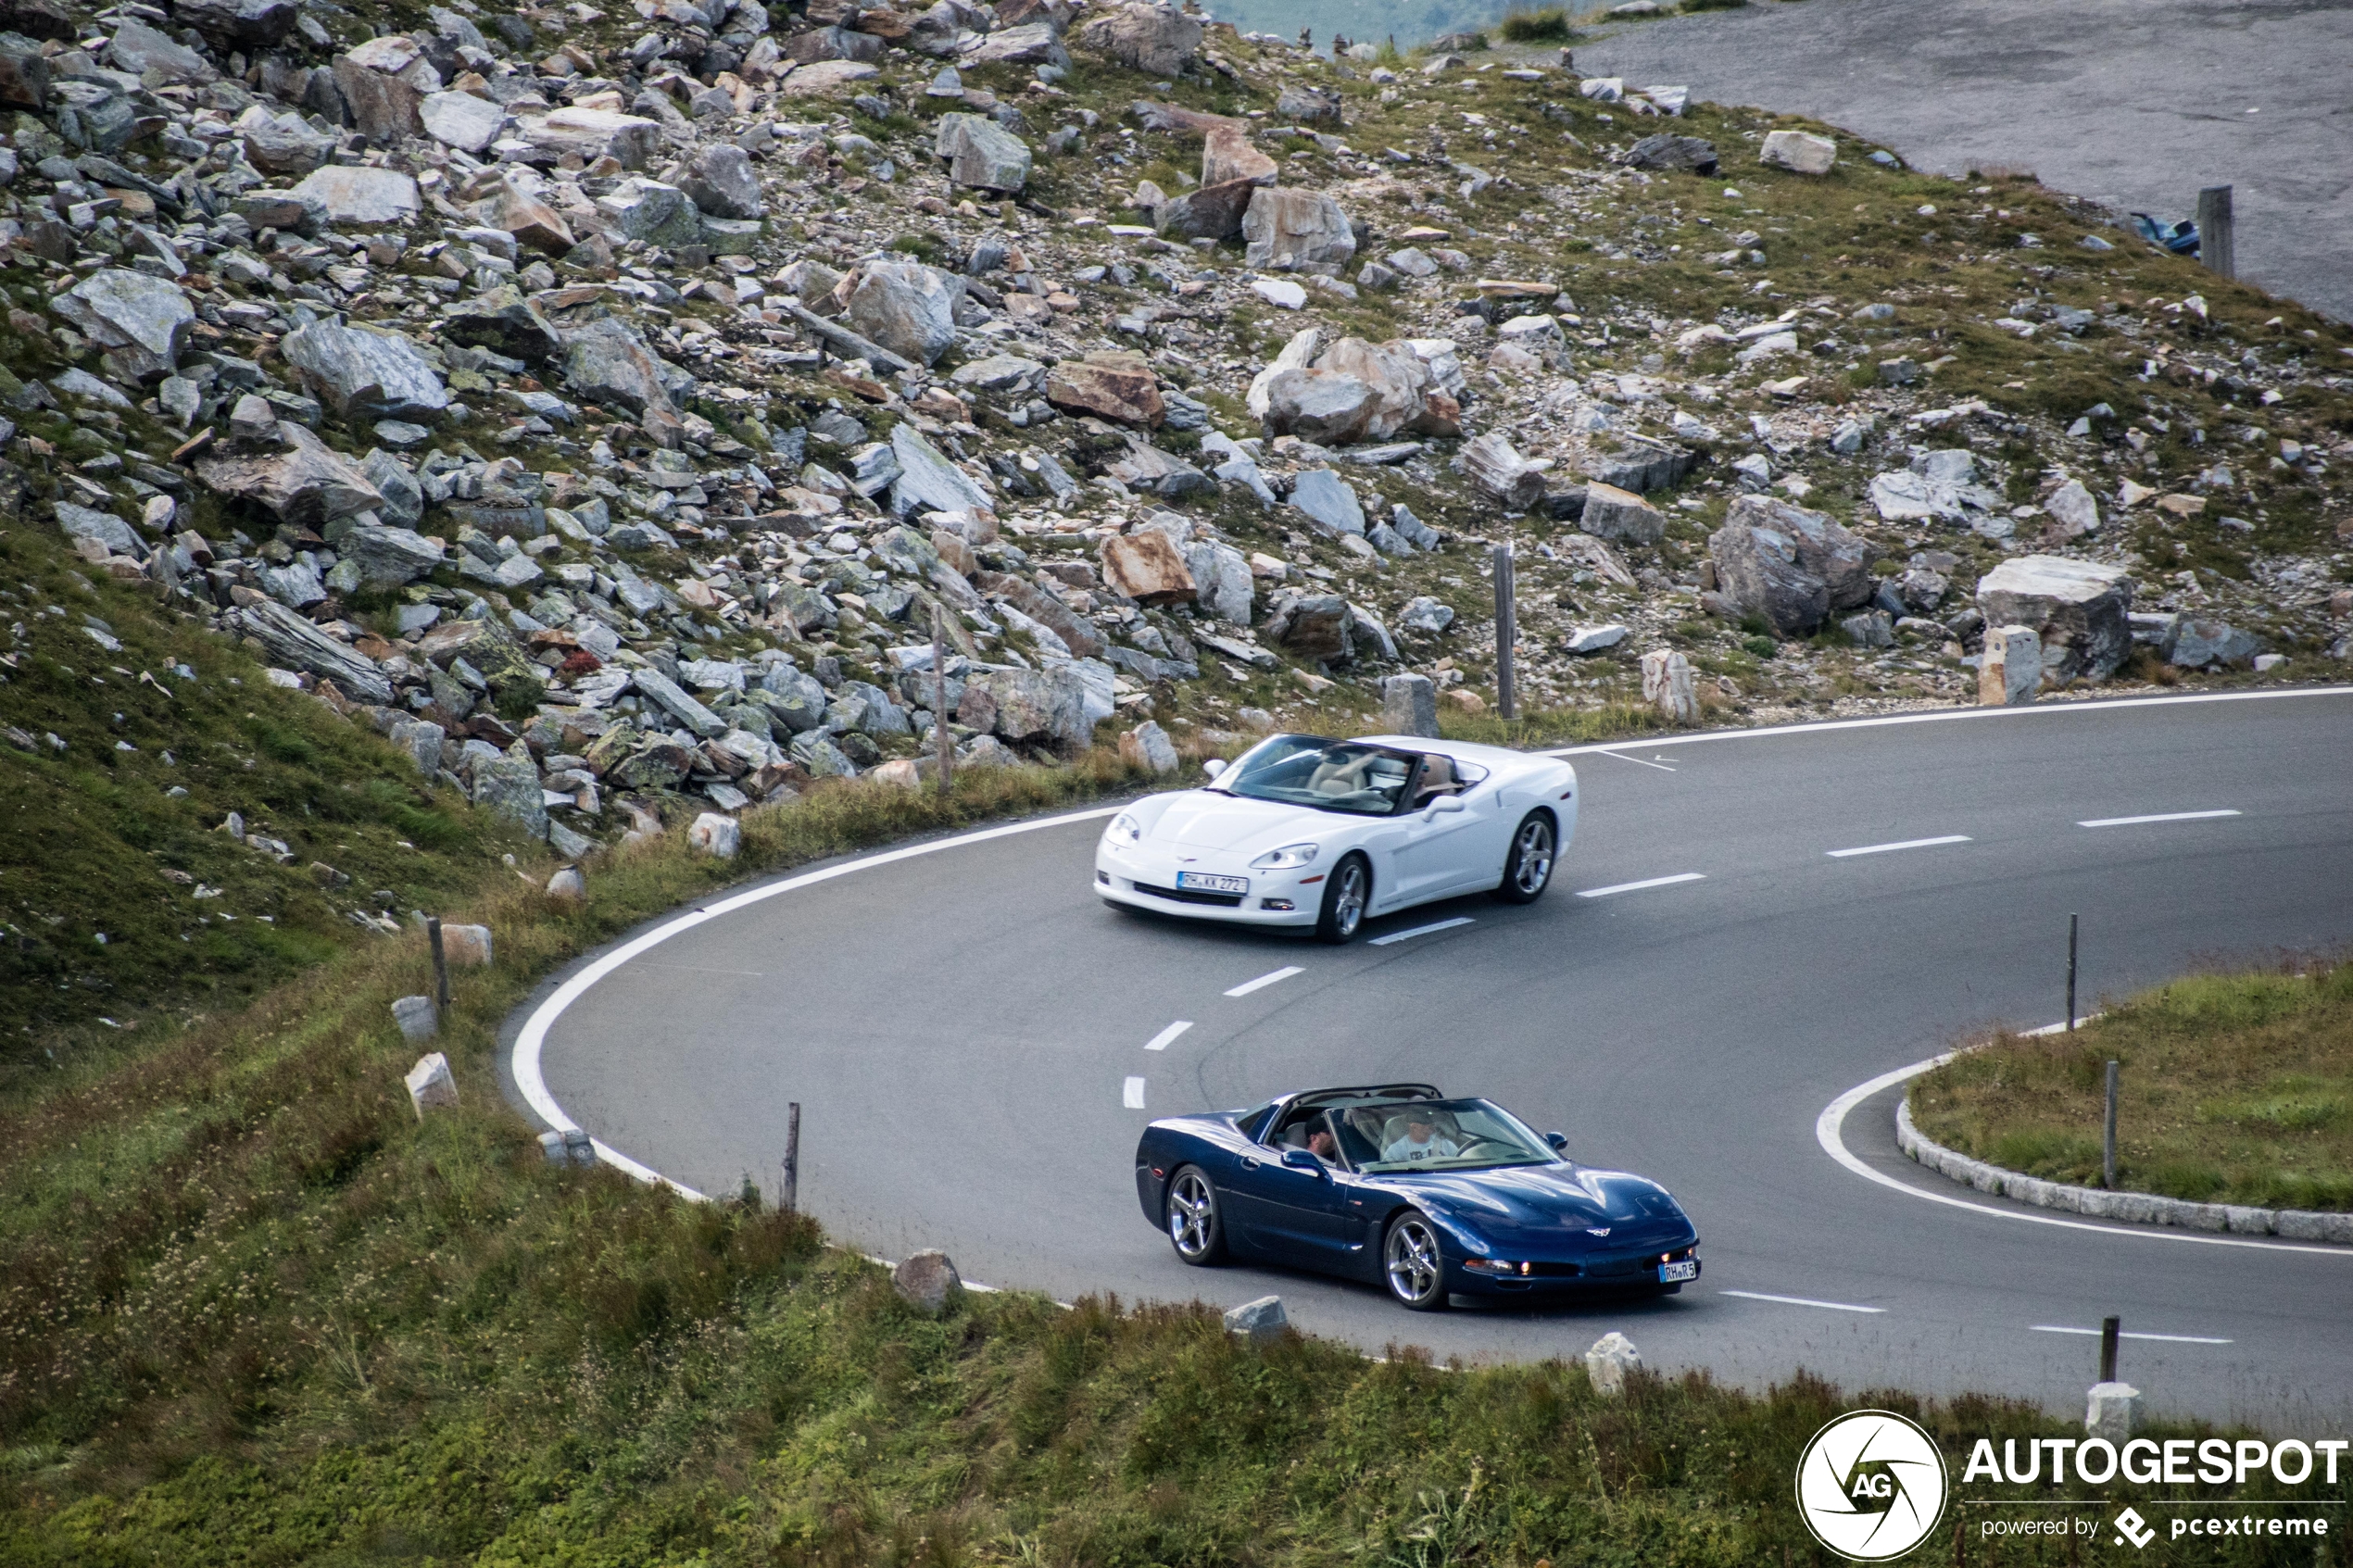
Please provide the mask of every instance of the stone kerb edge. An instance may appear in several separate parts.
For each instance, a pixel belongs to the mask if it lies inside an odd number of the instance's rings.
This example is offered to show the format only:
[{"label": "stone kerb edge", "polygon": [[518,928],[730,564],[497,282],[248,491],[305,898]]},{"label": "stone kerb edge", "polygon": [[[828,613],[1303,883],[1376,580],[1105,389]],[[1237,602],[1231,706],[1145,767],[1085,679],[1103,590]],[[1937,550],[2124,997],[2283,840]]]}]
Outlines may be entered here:
[{"label": "stone kerb edge", "polygon": [[2191,1202],[2154,1195],[2082,1187],[2035,1178],[1968,1157],[1942,1146],[1919,1132],[1910,1118],[1907,1094],[1896,1106],[1896,1143],[1907,1157],[1942,1175],[1980,1191],[2044,1208],[2108,1220],[2240,1235],[2271,1236],[2299,1240],[2353,1244],[2353,1214]]}]

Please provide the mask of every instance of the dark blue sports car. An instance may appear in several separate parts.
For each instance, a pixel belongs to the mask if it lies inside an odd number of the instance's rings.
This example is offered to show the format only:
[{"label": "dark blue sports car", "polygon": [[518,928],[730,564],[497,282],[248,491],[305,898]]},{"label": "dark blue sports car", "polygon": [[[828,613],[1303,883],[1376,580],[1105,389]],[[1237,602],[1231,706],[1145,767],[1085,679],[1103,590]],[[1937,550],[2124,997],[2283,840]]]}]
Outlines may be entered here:
[{"label": "dark blue sports car", "polygon": [[1700,1273],[1695,1228],[1667,1189],[1639,1175],[1587,1168],[1566,1157],[1561,1134],[1538,1135],[1500,1107],[1480,1098],[1447,1098],[1430,1085],[1403,1084],[1298,1092],[1252,1110],[1183,1116],[1151,1123],[1138,1145],[1136,1180],[1142,1211],[1189,1265],[1206,1266],[1234,1256],[1383,1284],[1399,1303],[1416,1311],[1442,1310],[1451,1295],[1494,1297],[1546,1291],[1675,1292]]}]

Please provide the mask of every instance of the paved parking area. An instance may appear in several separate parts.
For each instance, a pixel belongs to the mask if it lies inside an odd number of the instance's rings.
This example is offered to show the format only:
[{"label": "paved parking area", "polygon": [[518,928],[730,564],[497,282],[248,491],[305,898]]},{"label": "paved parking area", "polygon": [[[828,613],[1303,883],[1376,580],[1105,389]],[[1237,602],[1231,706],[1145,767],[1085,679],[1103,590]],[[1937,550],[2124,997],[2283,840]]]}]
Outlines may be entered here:
[{"label": "paved parking area", "polygon": [[2201,185],[2233,184],[2240,276],[2341,320],[2353,320],[2353,0],[1759,0],[1743,9],[1627,25],[1576,45],[1579,70],[1639,82],[1689,83],[1695,97],[1806,114],[1879,140],[1917,167],[1945,173],[1985,162],[2032,169],[2052,188],[2166,217],[2191,217]]}]

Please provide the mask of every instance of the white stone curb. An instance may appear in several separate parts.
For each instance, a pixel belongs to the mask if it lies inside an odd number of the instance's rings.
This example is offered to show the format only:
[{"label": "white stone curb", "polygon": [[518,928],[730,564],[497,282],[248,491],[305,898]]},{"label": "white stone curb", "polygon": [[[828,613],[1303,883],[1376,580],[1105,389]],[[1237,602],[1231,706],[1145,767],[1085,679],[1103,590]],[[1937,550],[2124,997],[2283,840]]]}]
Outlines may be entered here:
[{"label": "white stone curb", "polygon": [[1902,1151],[1919,1164],[1976,1190],[2035,1206],[2096,1218],[2211,1232],[2353,1244],[2353,1212],[2325,1212],[2189,1202],[2153,1195],[2068,1185],[2011,1172],[1950,1150],[1918,1132],[1909,1115],[1908,1096],[1897,1102],[1895,1136]]}]

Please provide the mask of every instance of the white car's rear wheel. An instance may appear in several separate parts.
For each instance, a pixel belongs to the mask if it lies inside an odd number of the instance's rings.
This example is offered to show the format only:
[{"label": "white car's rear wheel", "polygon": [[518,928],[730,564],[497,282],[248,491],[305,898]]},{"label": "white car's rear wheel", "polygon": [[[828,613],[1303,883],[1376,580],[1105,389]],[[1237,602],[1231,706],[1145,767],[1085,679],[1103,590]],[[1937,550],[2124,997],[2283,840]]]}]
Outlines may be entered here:
[{"label": "white car's rear wheel", "polygon": [[1538,810],[1526,817],[1516,830],[1501,880],[1493,892],[1505,901],[1526,904],[1537,899],[1549,884],[1557,857],[1556,831],[1552,817]]}]

